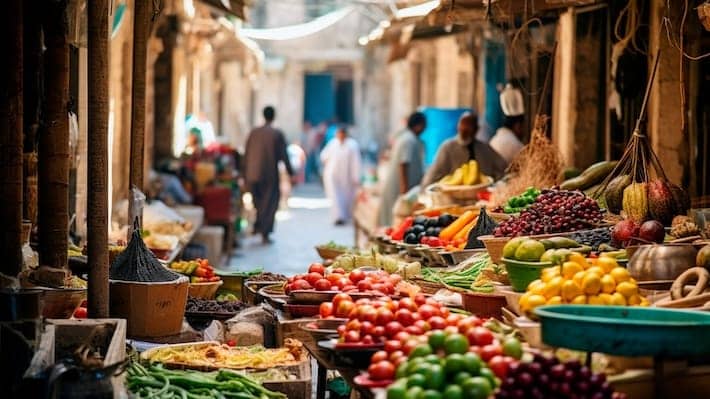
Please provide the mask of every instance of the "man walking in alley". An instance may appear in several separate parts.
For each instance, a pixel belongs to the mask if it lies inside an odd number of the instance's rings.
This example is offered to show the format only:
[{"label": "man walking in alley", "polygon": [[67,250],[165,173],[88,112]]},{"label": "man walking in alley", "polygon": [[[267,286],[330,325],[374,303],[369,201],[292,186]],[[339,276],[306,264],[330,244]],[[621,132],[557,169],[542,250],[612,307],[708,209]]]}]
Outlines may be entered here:
[{"label": "man walking in alley", "polygon": [[360,167],[361,163],[360,150],[357,142],[348,136],[346,128],[341,126],[338,130],[335,137],[328,143],[320,154],[320,158],[324,166],[323,181],[326,194],[331,202],[331,216],[335,225],[342,225],[350,219],[357,190],[360,184]]},{"label": "man walking in alley", "polygon": [[263,116],[266,122],[263,126],[253,129],[248,136],[245,153],[244,166],[247,189],[251,192],[257,215],[254,225],[254,233],[262,236],[263,243],[267,244],[272,242],[269,237],[273,230],[275,215],[278,209],[280,198],[279,175],[279,161],[283,163],[293,183],[294,179],[294,173],[287,154],[286,140],[282,132],[272,126],[275,116],[275,108],[268,106],[263,109]]}]

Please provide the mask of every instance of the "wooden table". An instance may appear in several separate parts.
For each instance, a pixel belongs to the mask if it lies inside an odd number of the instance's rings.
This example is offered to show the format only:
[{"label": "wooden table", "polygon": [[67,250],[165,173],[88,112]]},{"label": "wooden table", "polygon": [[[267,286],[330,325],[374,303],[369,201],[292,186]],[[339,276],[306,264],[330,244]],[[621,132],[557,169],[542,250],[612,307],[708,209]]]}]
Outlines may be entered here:
[{"label": "wooden table", "polygon": [[358,392],[361,398],[373,399],[374,397],[369,389],[359,389],[354,383],[353,379],[363,371],[355,368],[338,365],[333,357],[331,352],[318,347],[316,342],[308,341],[303,343],[311,355],[316,359],[317,365],[316,394],[316,399],[325,399],[326,386],[327,382],[327,370],[336,370],[345,380],[350,387]]}]

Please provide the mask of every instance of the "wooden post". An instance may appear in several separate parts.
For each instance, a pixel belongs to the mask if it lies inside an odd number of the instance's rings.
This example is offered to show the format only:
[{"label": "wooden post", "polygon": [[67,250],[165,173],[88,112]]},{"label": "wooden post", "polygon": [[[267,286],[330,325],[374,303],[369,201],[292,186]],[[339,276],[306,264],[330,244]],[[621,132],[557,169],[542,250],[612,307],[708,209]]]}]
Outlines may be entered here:
[{"label": "wooden post", "polygon": [[87,242],[89,273],[88,296],[88,310],[90,318],[105,318],[109,316],[109,302],[108,223],[108,94],[109,90],[108,67],[108,0],[90,0],[88,5],[88,101],[87,174],[88,185],[87,206]]},{"label": "wooden post", "polygon": [[69,155],[68,93],[69,79],[69,46],[67,38],[68,26],[66,8],[67,0],[47,0],[43,2],[43,26],[45,49],[44,64],[45,78],[44,90],[43,125],[38,136],[39,163],[38,167],[39,183],[39,215],[38,220],[40,265],[61,268],[67,268],[68,230],[68,201]]},{"label": "wooden post", "polygon": [[22,53],[23,33],[22,0],[9,0],[6,4],[6,9],[0,14],[2,19],[0,31],[0,49],[8,56],[0,70],[0,142],[0,222],[0,272],[10,276],[15,276],[20,272],[23,260],[21,250],[22,242],[23,168],[23,144],[22,140],[23,122],[23,84]]}]

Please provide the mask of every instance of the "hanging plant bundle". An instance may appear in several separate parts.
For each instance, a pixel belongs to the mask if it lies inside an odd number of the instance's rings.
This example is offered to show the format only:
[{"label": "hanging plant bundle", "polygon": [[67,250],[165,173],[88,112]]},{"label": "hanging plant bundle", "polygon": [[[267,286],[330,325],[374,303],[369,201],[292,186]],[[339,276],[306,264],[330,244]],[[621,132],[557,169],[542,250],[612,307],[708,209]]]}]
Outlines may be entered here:
[{"label": "hanging plant bundle", "polygon": [[164,282],[173,281],[181,277],[180,275],[167,269],[159,261],[151,251],[147,248],[140,235],[140,229],[134,228],[130,242],[124,251],[115,259],[110,268],[110,279],[115,280],[142,282]]},{"label": "hanging plant bundle", "polygon": [[496,203],[501,204],[511,197],[523,193],[528,187],[549,188],[559,184],[564,164],[562,155],[557,148],[548,138],[546,134],[549,117],[539,114],[536,118],[530,141],[514,158],[508,170],[513,176],[507,181],[505,185],[499,188],[496,194]]}]

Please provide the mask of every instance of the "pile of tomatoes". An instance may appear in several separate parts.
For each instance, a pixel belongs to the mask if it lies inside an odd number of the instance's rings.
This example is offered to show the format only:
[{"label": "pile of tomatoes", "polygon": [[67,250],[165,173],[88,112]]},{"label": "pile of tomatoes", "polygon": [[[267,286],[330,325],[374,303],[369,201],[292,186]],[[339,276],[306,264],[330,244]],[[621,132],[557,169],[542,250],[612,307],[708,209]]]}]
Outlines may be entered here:
[{"label": "pile of tomatoes", "polygon": [[402,280],[401,276],[394,274],[390,274],[382,270],[365,272],[359,268],[347,273],[341,268],[336,268],[327,274],[324,265],[318,263],[314,263],[309,266],[307,274],[298,275],[290,277],[285,284],[284,291],[287,295],[292,291],[297,290],[337,291],[346,292],[365,292],[386,295],[393,295],[397,284]]}]

